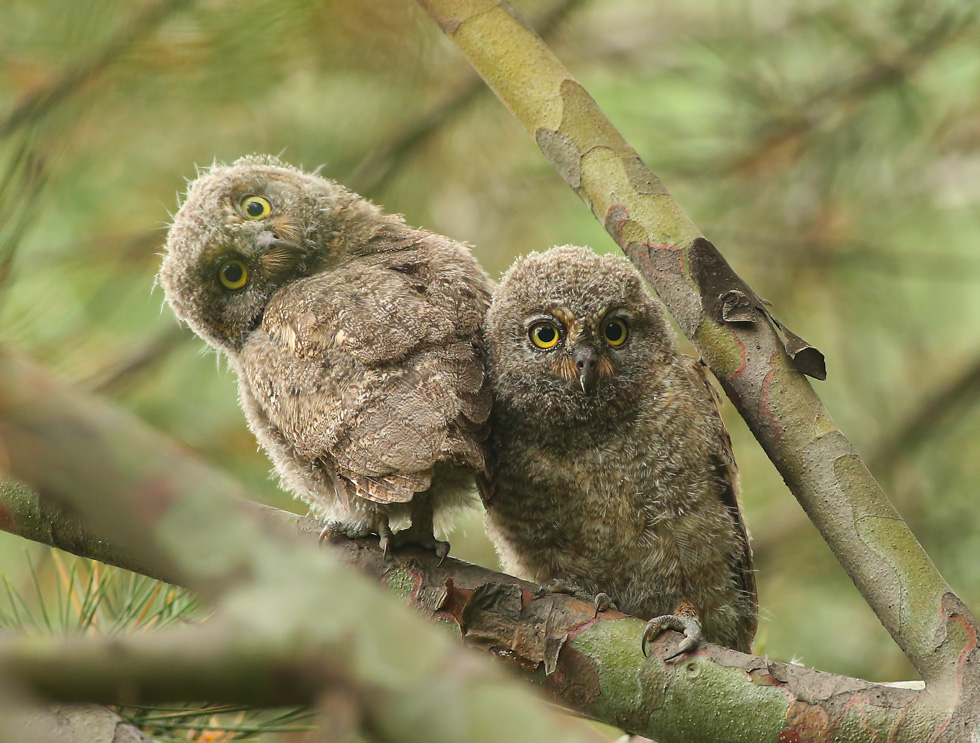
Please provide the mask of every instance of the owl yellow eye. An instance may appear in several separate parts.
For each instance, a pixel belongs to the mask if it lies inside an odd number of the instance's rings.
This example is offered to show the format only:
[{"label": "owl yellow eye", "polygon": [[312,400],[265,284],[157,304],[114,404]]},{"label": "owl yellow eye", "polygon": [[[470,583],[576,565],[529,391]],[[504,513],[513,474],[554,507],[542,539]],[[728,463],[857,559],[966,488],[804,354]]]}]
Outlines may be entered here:
[{"label": "owl yellow eye", "polygon": [[628,328],[626,322],[618,317],[607,322],[603,330],[603,337],[611,346],[620,346],[626,341],[628,334]]},{"label": "owl yellow eye", "polygon": [[529,331],[529,337],[532,343],[537,347],[543,349],[549,349],[555,346],[561,337],[558,329],[553,323],[547,322],[539,322],[532,326]]},{"label": "owl yellow eye", "polygon": [[219,282],[226,288],[230,290],[236,290],[244,287],[248,280],[248,271],[244,262],[237,259],[234,259],[223,262],[218,271]]},{"label": "owl yellow eye", "polygon": [[250,219],[256,220],[264,218],[270,214],[272,208],[270,202],[261,196],[250,195],[243,198],[240,205],[244,215]]}]

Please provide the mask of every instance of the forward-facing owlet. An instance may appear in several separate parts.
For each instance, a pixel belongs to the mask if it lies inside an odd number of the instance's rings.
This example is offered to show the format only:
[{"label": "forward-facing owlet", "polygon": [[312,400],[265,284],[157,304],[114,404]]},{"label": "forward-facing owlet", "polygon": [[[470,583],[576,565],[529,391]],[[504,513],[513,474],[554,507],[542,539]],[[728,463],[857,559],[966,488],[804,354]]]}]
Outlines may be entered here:
[{"label": "forward-facing owlet", "polygon": [[478,328],[489,302],[490,282],[466,246],[445,237],[414,228],[332,181],[292,168],[269,156],[252,156],[206,171],[192,183],[170,229],[159,278],[173,311],[210,345],[223,352],[238,375],[240,400],[251,430],[268,453],[285,486],[331,521],[323,535],[378,536],[386,552],[393,542],[389,522],[411,520],[411,527],[397,534],[395,541],[419,543],[445,555],[449,545],[433,538],[433,518],[469,501],[473,475],[485,471],[484,444],[491,400]]},{"label": "forward-facing owlet", "polygon": [[625,257],[599,256],[586,249],[567,246],[522,258],[503,276],[484,324],[495,403],[491,417],[492,482],[486,494],[488,531],[508,572],[533,581],[576,587],[592,595],[606,593],[623,612],[651,619],[643,636],[643,646],[666,627],[686,632],[682,653],[705,639],[748,652],[757,624],[756,591],[747,534],[737,502],[737,475],[729,438],[699,362],[677,352],[661,306],[646,292],[639,274]]}]

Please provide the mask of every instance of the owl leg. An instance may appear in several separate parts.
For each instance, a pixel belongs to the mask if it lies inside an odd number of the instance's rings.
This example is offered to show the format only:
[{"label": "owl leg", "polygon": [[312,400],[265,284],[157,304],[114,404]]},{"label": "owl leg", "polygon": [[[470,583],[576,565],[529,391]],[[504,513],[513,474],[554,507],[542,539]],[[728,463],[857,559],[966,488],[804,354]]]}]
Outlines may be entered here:
[{"label": "owl leg", "polygon": [[538,591],[539,595],[550,593],[556,593],[575,596],[580,599],[594,604],[596,613],[608,610],[616,610],[616,606],[609,595],[603,592],[593,594],[585,589],[562,578],[552,578],[541,583]]},{"label": "owl leg", "polygon": [[[411,526],[392,535],[393,544],[397,546],[408,545],[415,545],[434,552],[439,558],[441,564],[449,552],[451,546],[448,542],[435,539],[431,504],[415,506],[414,501],[411,517]],[[416,498],[420,497],[417,493]]]},{"label": "owl leg", "polygon": [[693,650],[702,642],[703,636],[701,625],[696,611],[689,601],[682,599],[678,604],[673,614],[656,617],[648,621],[642,636],[641,647],[643,654],[648,656],[648,644],[654,640],[659,634],[668,629],[683,633],[685,637],[677,651],[664,659],[670,660]]}]

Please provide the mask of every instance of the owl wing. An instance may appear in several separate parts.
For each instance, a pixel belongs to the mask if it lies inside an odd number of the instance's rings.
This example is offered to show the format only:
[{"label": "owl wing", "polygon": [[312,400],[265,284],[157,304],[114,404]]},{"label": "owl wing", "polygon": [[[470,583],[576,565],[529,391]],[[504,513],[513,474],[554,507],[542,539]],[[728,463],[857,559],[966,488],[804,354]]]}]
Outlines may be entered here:
[{"label": "owl wing", "polygon": [[302,279],[277,293],[266,309],[263,326],[271,338],[297,356],[315,359],[334,349],[341,349],[363,365],[392,364],[404,358],[415,348],[449,339],[457,327],[451,309],[429,302],[422,287],[413,287],[407,275],[372,265],[366,270],[348,267]]},{"label": "owl wing", "polygon": [[744,652],[748,652],[757,629],[757,589],[748,530],[740,509],[738,486],[738,473],[732,449],[732,443],[718,408],[718,394],[706,376],[704,362],[694,358],[678,355],[679,361],[688,367],[692,380],[704,387],[705,398],[713,401],[710,414],[716,423],[717,439],[713,463],[720,485],[720,498],[731,516],[742,548],[733,568],[737,586],[751,600],[752,610],[743,616],[743,626],[740,627]]},{"label": "owl wing", "polygon": [[467,417],[467,399],[478,395],[483,381],[475,382],[470,378],[482,375],[482,361],[467,341],[454,341],[441,348],[429,348],[410,355],[400,361],[399,368],[384,376],[376,387],[360,397],[349,414],[349,422],[330,449],[331,457],[340,474],[354,484],[357,495],[379,502],[409,501],[413,494],[429,488],[435,464],[442,461],[478,471],[483,468],[481,428]]},{"label": "owl wing", "polygon": [[296,431],[306,419],[312,420],[296,437],[307,456],[316,456],[320,465],[353,487],[346,492],[380,503],[405,502],[429,487],[436,463],[442,461],[480,471],[484,468],[483,449],[490,403],[482,350],[474,335],[490,295],[471,279],[453,286],[440,276],[425,275],[431,268],[411,255],[400,261],[364,261],[300,280],[278,293],[268,305],[262,327],[287,362],[315,368],[323,383],[305,394],[282,396],[277,417]]}]

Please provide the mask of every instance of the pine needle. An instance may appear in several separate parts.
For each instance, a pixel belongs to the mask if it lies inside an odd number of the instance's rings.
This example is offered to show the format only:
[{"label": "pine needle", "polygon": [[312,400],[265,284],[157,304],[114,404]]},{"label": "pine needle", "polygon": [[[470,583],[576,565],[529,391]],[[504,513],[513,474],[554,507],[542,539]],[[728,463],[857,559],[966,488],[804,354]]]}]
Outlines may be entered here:
[{"label": "pine needle", "polygon": [[[33,595],[23,596],[4,575],[3,586],[7,606],[0,606],[0,629],[49,634],[106,635],[150,631],[189,619],[207,621],[195,598],[183,589],[115,568],[51,550],[51,560],[37,564],[28,557],[29,579]],[[150,739],[159,743],[180,743],[188,741],[258,741],[263,734],[305,732],[313,729],[313,713],[307,709],[259,710],[240,705],[219,705],[203,703],[189,703],[182,706],[140,706],[116,708],[116,712],[126,721],[140,728]]]}]

